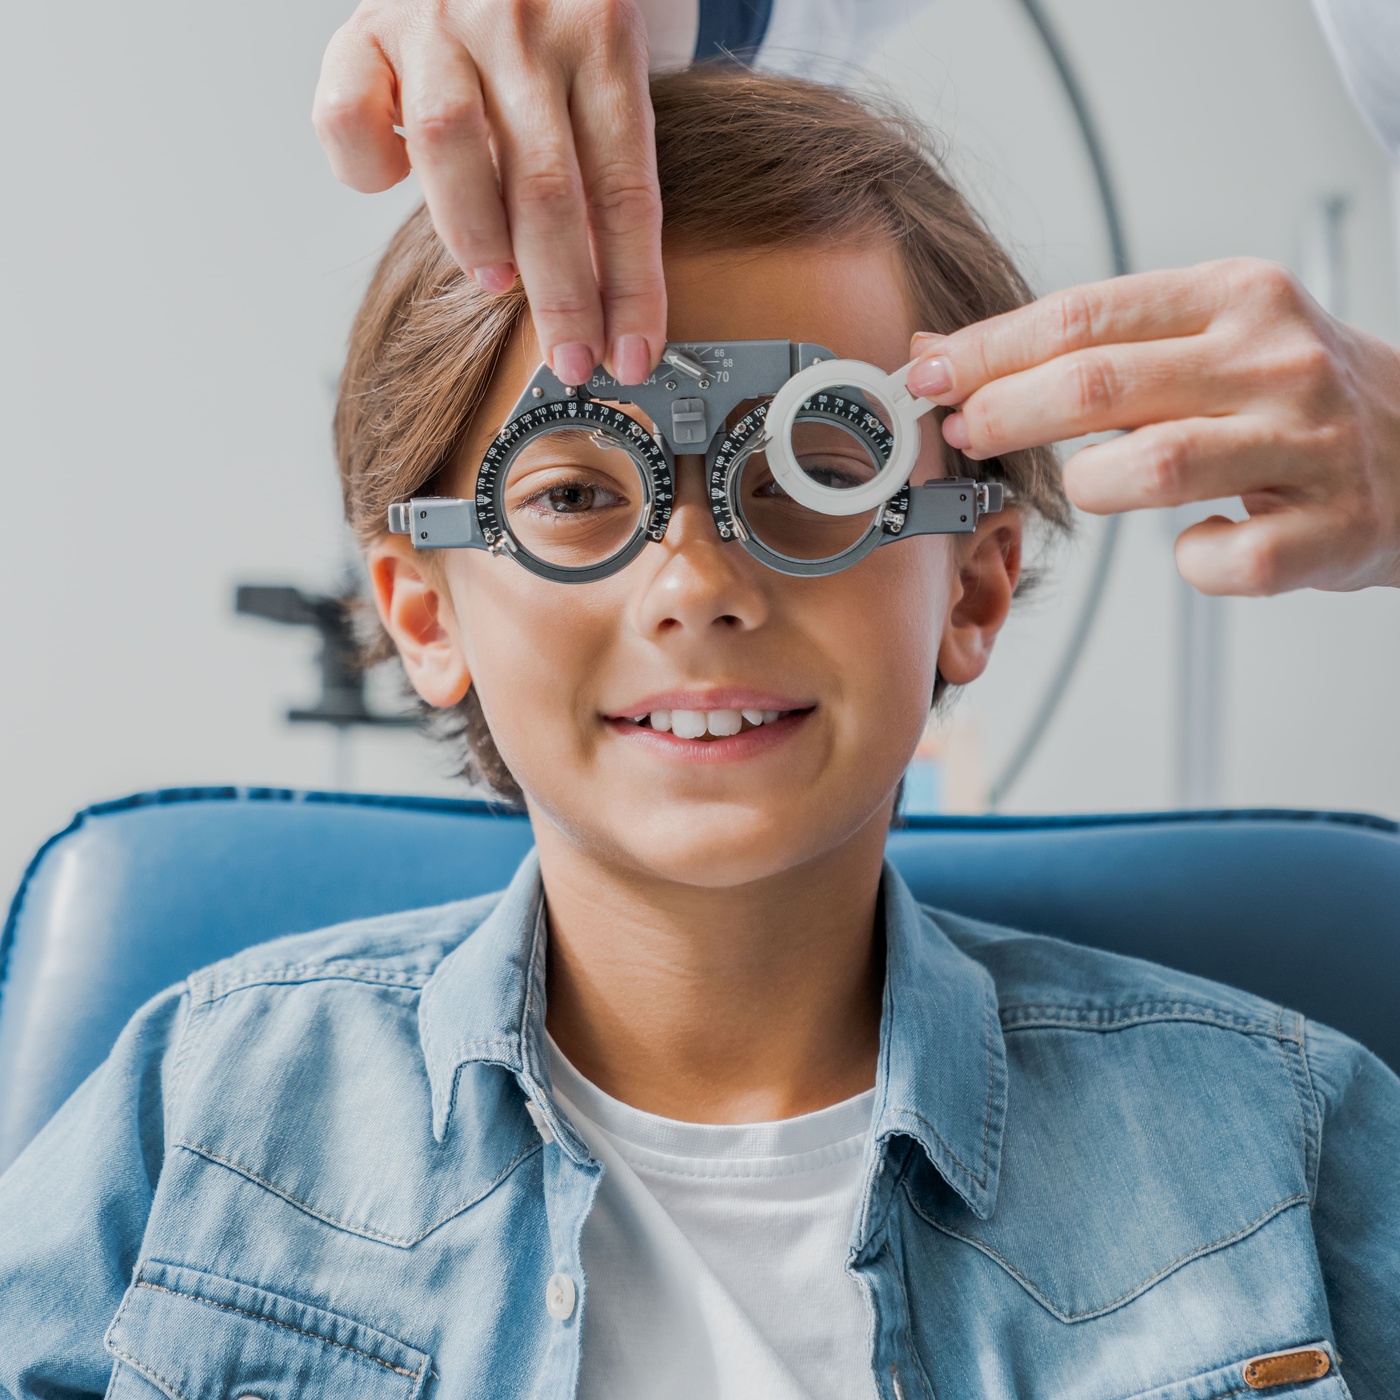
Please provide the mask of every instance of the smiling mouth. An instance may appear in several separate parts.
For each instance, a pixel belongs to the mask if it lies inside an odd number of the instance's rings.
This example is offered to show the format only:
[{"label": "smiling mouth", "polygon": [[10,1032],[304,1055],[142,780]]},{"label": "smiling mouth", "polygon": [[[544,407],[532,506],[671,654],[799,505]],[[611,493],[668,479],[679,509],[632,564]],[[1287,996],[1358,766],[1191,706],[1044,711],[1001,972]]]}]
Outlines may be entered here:
[{"label": "smiling mouth", "polygon": [[731,737],[773,724],[789,716],[808,713],[807,709],[793,710],[720,709],[707,711],[676,709],[654,711],[647,715],[619,721],[627,726],[671,734],[680,739],[709,741],[715,739]]}]

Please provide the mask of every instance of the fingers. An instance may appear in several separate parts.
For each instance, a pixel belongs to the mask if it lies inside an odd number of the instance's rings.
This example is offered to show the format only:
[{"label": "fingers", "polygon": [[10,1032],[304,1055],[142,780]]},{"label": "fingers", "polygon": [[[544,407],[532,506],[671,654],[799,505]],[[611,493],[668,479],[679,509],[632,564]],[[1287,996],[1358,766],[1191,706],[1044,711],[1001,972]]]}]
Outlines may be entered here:
[{"label": "fingers", "polygon": [[645,378],[659,360],[665,344],[666,301],[661,252],[661,201],[656,165],[653,116],[646,78],[645,47],[637,52],[630,71],[594,72],[580,77],[571,102],[575,139],[592,237],[593,255],[601,291],[606,343],[605,363],[622,383],[636,383]]},{"label": "fingers", "polygon": [[393,128],[398,118],[397,81],[393,69],[372,34],[358,26],[348,25],[335,33],[325,53],[313,103],[312,121],[338,181],[367,194],[387,189],[405,178],[410,168],[404,141]]},{"label": "fingers", "polygon": [[[362,0],[360,16],[336,35],[327,51],[315,109],[316,126],[338,176],[359,189],[383,189],[416,169],[435,228],[454,258],[489,291],[505,291],[520,269],[544,357],[565,383],[582,383],[601,362],[627,383],[645,378],[665,346],[665,294],[660,245],[661,213],[647,72],[647,35],[639,9],[629,0],[579,0],[571,6],[438,4],[415,0],[378,5]],[[401,118],[407,144],[393,131]]]},{"label": "fingers", "polygon": [[537,82],[499,89],[494,93],[500,107],[497,154],[514,255],[529,296],[538,342],[551,368],[565,383],[582,384],[605,355],[603,311],[591,255],[584,190],[565,94],[557,88]]},{"label": "fingers", "polygon": [[944,440],[975,460],[1102,431],[1133,428],[1163,420],[1217,414],[1235,407],[1241,394],[1238,364],[1212,356],[1203,336],[1075,351],[998,379],[975,391],[942,425]]},{"label": "fingers", "polygon": [[936,362],[932,368],[910,372],[909,389],[945,406],[960,403],[984,384],[1066,354],[1093,346],[1193,335],[1207,328],[1221,303],[1220,278],[1198,268],[1136,274],[1056,292],[1026,306],[941,337],[916,336],[914,351]]},{"label": "fingers", "polygon": [[491,292],[505,291],[514,281],[511,239],[491,152],[486,104],[475,64],[465,48],[434,31],[420,30],[406,37],[400,55],[403,88],[401,102],[408,149],[437,233],[456,261]]},{"label": "fingers", "polygon": [[1173,507],[1193,502],[1267,491],[1285,491],[1298,497],[1309,465],[1307,454],[1285,440],[1263,416],[1243,415],[1217,418],[1193,418],[1154,424],[1078,451],[1064,464],[1063,479],[1067,495],[1077,508],[1097,515],[1138,509]]},{"label": "fingers", "polygon": [[1240,596],[1267,596],[1305,586],[1331,588],[1352,586],[1339,568],[1339,535],[1317,514],[1287,509],[1238,522],[1216,515],[1185,530],[1178,538],[1175,549],[1177,567],[1183,578],[1204,594]]}]

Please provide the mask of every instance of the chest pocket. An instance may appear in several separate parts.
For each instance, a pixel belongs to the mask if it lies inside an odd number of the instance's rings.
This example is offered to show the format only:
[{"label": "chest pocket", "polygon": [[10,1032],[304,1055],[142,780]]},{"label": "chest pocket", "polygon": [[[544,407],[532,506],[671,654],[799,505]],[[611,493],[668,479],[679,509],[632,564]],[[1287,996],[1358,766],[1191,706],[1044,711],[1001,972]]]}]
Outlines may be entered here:
[{"label": "chest pocket", "polygon": [[345,1317],[250,1286],[198,1271],[145,1261],[139,1270],[103,1340],[116,1361],[106,1400],[153,1400],[152,1387],[174,1400],[368,1400],[418,1400],[430,1367],[429,1357],[390,1336]]},{"label": "chest pocket", "polygon": [[1309,1345],[1240,1361],[1193,1378],[1134,1395],[1129,1400],[1228,1400],[1299,1400],[1351,1400],[1350,1392],[1338,1372],[1335,1352],[1328,1342],[1319,1341]]}]

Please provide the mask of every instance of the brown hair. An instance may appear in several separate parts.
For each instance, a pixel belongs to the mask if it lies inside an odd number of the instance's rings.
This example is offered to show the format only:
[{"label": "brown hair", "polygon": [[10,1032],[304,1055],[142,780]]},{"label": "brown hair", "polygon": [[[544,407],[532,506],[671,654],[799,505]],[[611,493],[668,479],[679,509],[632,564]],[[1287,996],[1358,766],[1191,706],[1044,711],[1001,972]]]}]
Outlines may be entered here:
[{"label": "brown hair", "polygon": [[[657,76],[651,84],[666,244],[734,251],[803,243],[890,240],[901,255],[917,324],[944,333],[1021,305],[1031,294],[1012,261],[943,173],[927,129],[899,107],[805,81],[748,71],[726,63]],[[480,409],[498,362],[528,307],[521,289],[489,296],[452,261],[422,206],[400,227],[379,265],[353,326],[334,422],[346,517],[363,545],[385,533],[387,506],[431,489]],[[1037,448],[978,463],[954,453],[956,473],[1005,480],[1019,507],[1057,528],[1069,523],[1052,450]],[[473,688],[455,710],[436,714],[437,729],[463,744],[460,774],[518,806],[522,794],[494,746]],[[368,663],[390,658],[394,647],[375,622],[365,648]]]}]

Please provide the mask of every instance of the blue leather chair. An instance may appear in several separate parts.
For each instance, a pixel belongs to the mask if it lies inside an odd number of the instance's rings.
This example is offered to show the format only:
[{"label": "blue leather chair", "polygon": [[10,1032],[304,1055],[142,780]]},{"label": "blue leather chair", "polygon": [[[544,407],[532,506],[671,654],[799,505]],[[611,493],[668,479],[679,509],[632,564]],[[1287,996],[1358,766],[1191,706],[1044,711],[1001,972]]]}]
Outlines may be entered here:
[{"label": "blue leather chair", "polygon": [[[502,887],[532,839],[527,821],[475,802],[224,787],[156,792],[90,807],[37,853],[15,897],[0,942],[0,1168],[7,1164],[107,1051],[127,1017],[147,998],[195,968],[261,940],[357,917],[447,901]],[[1070,817],[914,818],[891,834],[889,851],[920,899],[973,916],[1140,956],[1247,988],[1345,1030],[1400,1069],[1400,825],[1370,816],[1289,811],[1225,811]]]}]

